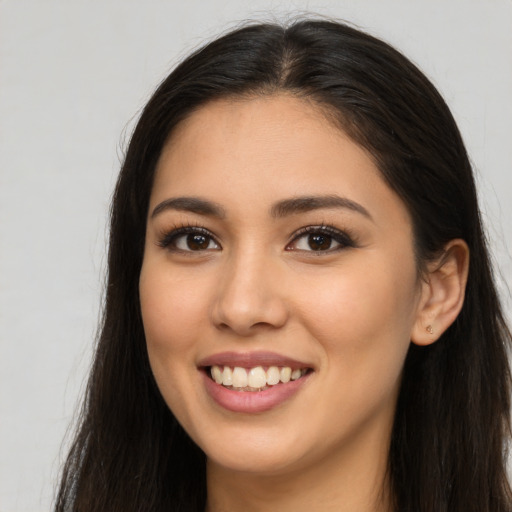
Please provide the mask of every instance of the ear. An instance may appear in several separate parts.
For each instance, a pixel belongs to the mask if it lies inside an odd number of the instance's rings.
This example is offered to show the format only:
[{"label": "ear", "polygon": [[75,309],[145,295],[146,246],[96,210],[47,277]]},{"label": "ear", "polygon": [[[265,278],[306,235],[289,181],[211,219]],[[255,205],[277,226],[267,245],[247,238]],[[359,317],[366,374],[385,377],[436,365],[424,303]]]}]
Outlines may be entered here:
[{"label": "ear", "polygon": [[456,319],[463,305],[469,265],[469,250],[465,241],[460,239],[453,239],[446,245],[441,256],[434,261],[428,264],[428,271],[423,282],[416,320],[411,333],[411,341],[417,345],[424,346],[434,343]]}]

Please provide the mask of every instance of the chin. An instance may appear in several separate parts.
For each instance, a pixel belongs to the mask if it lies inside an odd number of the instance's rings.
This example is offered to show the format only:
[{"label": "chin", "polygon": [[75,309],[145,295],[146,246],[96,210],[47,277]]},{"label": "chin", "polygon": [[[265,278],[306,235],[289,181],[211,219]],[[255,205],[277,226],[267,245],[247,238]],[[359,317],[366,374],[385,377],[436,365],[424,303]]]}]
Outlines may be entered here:
[{"label": "chin", "polygon": [[296,457],[291,458],[289,453],[284,454],[268,451],[262,451],[256,445],[252,449],[244,450],[242,456],[240,452],[236,453],[225,453],[213,453],[211,456],[207,454],[208,465],[209,464],[221,467],[225,470],[232,472],[250,474],[262,476],[270,476],[287,473],[299,468],[300,464]]},{"label": "chin", "polygon": [[246,430],[242,425],[221,436],[217,434],[211,439],[199,439],[197,443],[205,453],[209,463],[231,471],[238,472],[260,474],[274,474],[290,470],[298,466],[303,455],[298,441],[300,436],[294,434],[283,436],[281,430],[281,435],[273,429],[266,432],[252,428]]}]

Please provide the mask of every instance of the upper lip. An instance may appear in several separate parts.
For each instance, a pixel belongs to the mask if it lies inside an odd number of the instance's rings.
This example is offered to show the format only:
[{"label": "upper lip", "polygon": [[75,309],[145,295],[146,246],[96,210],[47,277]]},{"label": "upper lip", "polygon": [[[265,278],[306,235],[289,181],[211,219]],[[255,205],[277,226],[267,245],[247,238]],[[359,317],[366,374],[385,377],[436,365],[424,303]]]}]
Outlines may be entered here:
[{"label": "upper lip", "polygon": [[276,353],[264,351],[250,352],[237,352],[231,351],[214,354],[199,361],[198,367],[221,366],[238,367],[251,368],[259,366],[267,366],[289,367],[292,369],[312,368],[310,364],[285,356]]}]

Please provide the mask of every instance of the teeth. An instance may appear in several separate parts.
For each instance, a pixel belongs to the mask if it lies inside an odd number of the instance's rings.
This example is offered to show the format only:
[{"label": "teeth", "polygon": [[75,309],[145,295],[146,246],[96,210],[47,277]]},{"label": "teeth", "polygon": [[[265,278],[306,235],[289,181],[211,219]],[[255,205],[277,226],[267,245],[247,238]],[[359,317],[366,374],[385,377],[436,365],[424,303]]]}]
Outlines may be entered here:
[{"label": "teeth", "polygon": [[222,385],[227,386],[233,385],[233,373],[230,367],[224,367],[224,369],[222,373]]},{"label": "teeth", "polygon": [[246,387],[248,384],[248,378],[247,371],[243,368],[239,367],[235,367],[233,371],[232,379],[232,383],[233,387],[239,388]]},{"label": "teeth", "polygon": [[268,368],[267,372],[267,378],[266,380],[268,385],[274,385],[279,383],[280,379],[280,372],[278,367],[274,366]]},{"label": "teeth", "polygon": [[211,367],[211,375],[214,381],[218,384],[239,389],[243,388],[247,388],[255,390],[264,388],[278,384],[279,382],[286,383],[298,379],[307,373],[307,369],[297,369],[293,370],[289,367],[283,367],[271,366],[265,371],[263,367],[259,366],[249,369],[238,367],[233,368],[226,366],[222,368],[216,365]]},{"label": "teeth", "polygon": [[290,381],[292,370],[291,372],[291,368],[287,367],[283,367],[280,371],[280,378],[281,382],[286,383]]},{"label": "teeth", "polygon": [[222,372],[218,366],[212,366],[211,371],[212,378],[214,379],[217,384],[222,384],[223,382]]},{"label": "teeth", "polygon": [[259,367],[253,368],[249,371],[248,376],[248,386],[255,388],[259,388],[264,387],[267,383],[267,377],[266,373],[260,365]]},{"label": "teeth", "polygon": [[295,380],[299,379],[302,375],[301,370],[299,369],[295,369],[297,370],[293,370],[291,374],[291,380]]}]

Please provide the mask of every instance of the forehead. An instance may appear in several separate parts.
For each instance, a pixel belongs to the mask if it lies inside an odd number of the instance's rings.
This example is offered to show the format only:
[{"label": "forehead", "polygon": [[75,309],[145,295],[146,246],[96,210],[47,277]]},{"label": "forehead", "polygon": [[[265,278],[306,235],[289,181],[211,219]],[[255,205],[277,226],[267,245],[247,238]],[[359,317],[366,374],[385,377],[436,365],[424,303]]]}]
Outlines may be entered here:
[{"label": "forehead", "polygon": [[[326,113],[326,109],[310,101],[287,94],[277,94],[245,98],[231,98],[212,101],[196,110],[177,126],[163,148],[156,171],[168,168],[175,163],[201,164],[205,175],[221,160],[230,161],[238,167],[240,174],[256,165],[266,165],[279,170],[279,175],[292,174],[299,171],[301,166],[287,167],[290,162],[311,162],[311,175],[318,174],[326,162],[340,155],[346,164],[351,157],[357,157],[374,171],[373,160],[366,150],[354,143],[331,119]],[[190,173],[191,167],[187,166],[185,174],[188,179],[192,178]],[[346,146],[353,146],[351,151],[345,151]],[[340,150],[333,152],[334,147]]]},{"label": "forehead", "polygon": [[248,209],[251,205],[269,203],[295,196],[337,194],[379,209],[387,209],[393,204],[408,221],[408,215],[402,202],[384,181],[370,154],[331,121],[322,109],[313,103],[290,95],[281,94],[254,98],[217,100],[198,109],[179,125],[163,149],[157,168],[152,199],[152,204],[171,195],[215,196],[242,209]]},{"label": "forehead", "polygon": [[[272,137],[275,142],[279,142],[279,147],[274,147],[281,152],[285,151],[294,141],[299,145],[301,137],[305,136],[311,139],[311,129],[321,129],[323,139],[330,134],[335,138],[345,134],[329,120],[326,109],[308,100],[284,93],[249,97],[236,97],[211,101],[200,107],[178,124],[164,147],[163,152],[179,145],[193,143],[199,149],[208,143],[239,142],[251,142],[255,145],[264,143],[266,152],[272,149],[270,144],[265,143]],[[248,143],[244,150],[250,149]],[[200,141],[195,137],[202,136]]]}]

